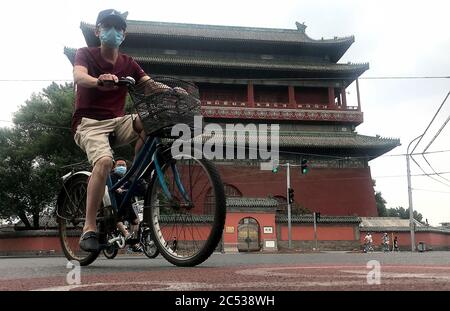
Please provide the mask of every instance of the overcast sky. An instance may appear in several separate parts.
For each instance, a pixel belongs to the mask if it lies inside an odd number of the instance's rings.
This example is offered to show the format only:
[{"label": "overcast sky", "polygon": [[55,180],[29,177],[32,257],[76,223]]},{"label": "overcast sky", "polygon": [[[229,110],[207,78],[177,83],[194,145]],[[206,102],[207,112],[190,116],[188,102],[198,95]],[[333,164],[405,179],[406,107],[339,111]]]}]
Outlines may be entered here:
[{"label": "overcast sky", "polygon": [[[355,35],[355,42],[340,62],[369,62],[371,68],[361,77],[408,76],[450,76],[450,21],[448,17],[450,1],[392,1],[317,1],[241,1],[168,1],[42,1],[1,1],[2,16],[0,24],[2,30],[0,56],[0,120],[11,120],[13,112],[34,92],[38,92],[54,80],[72,80],[72,67],[63,53],[64,46],[79,48],[86,45],[79,27],[80,21],[94,23],[99,10],[110,8],[129,12],[128,19],[139,20],[295,29],[295,21],[307,24],[306,34],[315,39]],[[373,177],[377,182],[376,189],[382,192],[390,207],[402,206],[408,208],[405,157],[388,156],[404,153],[409,142],[423,132],[450,88],[450,79],[415,79],[411,80],[360,80],[362,108],[365,122],[356,129],[361,134],[400,138],[402,145],[386,155],[370,162]],[[414,206],[433,226],[444,221],[450,222],[450,187],[434,181],[427,177],[416,177],[412,178]],[[416,151],[421,152],[450,114],[450,99],[444,107]],[[437,172],[450,172],[450,152],[427,155],[427,159]],[[450,150],[450,125],[447,125],[428,151]],[[350,104],[356,102],[356,93],[353,86],[348,89]],[[417,156],[417,161],[428,173],[432,172],[421,156]],[[413,175],[422,173],[413,163]],[[1,121],[0,126],[7,126],[11,123]],[[444,174],[444,178],[450,179],[450,174]],[[5,80],[28,80],[22,82]],[[441,180],[450,186],[450,181]]]}]

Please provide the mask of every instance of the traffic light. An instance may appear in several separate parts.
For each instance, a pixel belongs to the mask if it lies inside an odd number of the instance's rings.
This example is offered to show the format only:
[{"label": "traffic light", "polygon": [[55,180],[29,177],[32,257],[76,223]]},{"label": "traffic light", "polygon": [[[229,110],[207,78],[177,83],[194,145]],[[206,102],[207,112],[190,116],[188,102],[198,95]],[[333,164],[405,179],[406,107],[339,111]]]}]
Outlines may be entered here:
[{"label": "traffic light", "polygon": [[290,188],[288,188],[288,200],[289,204],[292,204],[294,201],[294,189]]},{"label": "traffic light", "polygon": [[301,161],[301,174],[307,174],[308,170],[307,159],[302,158]]},{"label": "traffic light", "polygon": [[272,163],[272,173],[277,173],[279,169],[279,161],[277,160],[273,160]]},{"label": "traffic light", "polygon": [[315,217],[316,223],[320,221],[320,212],[315,212]]},{"label": "traffic light", "polygon": [[278,171],[278,167],[279,169],[278,165],[274,165],[272,169],[272,173],[277,173]]}]

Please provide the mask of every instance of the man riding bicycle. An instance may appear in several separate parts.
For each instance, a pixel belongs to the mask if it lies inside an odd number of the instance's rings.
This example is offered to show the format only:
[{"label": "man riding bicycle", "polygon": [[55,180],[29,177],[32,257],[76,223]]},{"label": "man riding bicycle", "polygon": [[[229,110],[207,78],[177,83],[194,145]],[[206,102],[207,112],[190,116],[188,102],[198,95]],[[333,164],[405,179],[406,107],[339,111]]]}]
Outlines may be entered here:
[{"label": "man riding bicycle", "polygon": [[[97,17],[95,34],[100,40],[100,47],[87,47],[79,49],[76,53],[73,72],[76,89],[76,96],[75,109],[72,120],[72,128],[75,142],[87,155],[88,160],[93,167],[87,190],[86,219],[80,241],[80,248],[91,253],[99,249],[98,238],[96,234],[96,213],[101,204],[104,194],[107,177],[111,171],[113,164],[113,155],[111,147],[129,144],[137,140],[135,147],[136,154],[142,146],[145,136],[142,124],[137,115],[125,115],[124,109],[127,92],[127,87],[115,85],[120,77],[132,76],[138,83],[146,81],[157,88],[170,88],[166,85],[153,81],[131,57],[119,52],[119,47],[125,38],[126,34],[126,15],[112,9],[108,9],[100,12]],[[110,143],[110,137],[113,132],[116,141]]]}]

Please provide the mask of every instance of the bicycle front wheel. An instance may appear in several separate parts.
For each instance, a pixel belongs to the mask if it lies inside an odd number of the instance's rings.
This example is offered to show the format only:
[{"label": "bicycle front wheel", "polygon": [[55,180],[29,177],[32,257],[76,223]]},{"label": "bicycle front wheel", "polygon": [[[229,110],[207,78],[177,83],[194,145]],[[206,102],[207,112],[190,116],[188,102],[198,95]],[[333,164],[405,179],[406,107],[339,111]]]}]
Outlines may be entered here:
[{"label": "bicycle front wheel", "polygon": [[156,173],[153,178],[147,193],[145,203],[144,216],[152,231],[152,236],[163,257],[173,264],[179,266],[195,266],[205,261],[215,250],[222,236],[226,213],[226,204],[223,184],[219,174],[212,163],[203,159],[196,159],[189,155],[183,155],[172,159],[162,165],[163,180],[171,197],[168,197]]}]

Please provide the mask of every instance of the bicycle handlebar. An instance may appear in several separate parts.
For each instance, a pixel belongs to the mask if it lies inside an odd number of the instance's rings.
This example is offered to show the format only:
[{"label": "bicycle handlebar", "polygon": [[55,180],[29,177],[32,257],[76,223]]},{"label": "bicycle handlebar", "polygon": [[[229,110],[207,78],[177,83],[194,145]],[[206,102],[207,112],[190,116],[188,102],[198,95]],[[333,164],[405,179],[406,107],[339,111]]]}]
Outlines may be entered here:
[{"label": "bicycle handlebar", "polygon": [[100,86],[104,86],[106,82],[107,83],[111,83],[115,85],[116,86],[125,86],[129,87],[130,86],[134,86],[136,83],[135,79],[129,76],[127,77],[123,77],[118,80],[118,82],[116,82],[113,80],[98,80],[98,85]]}]

